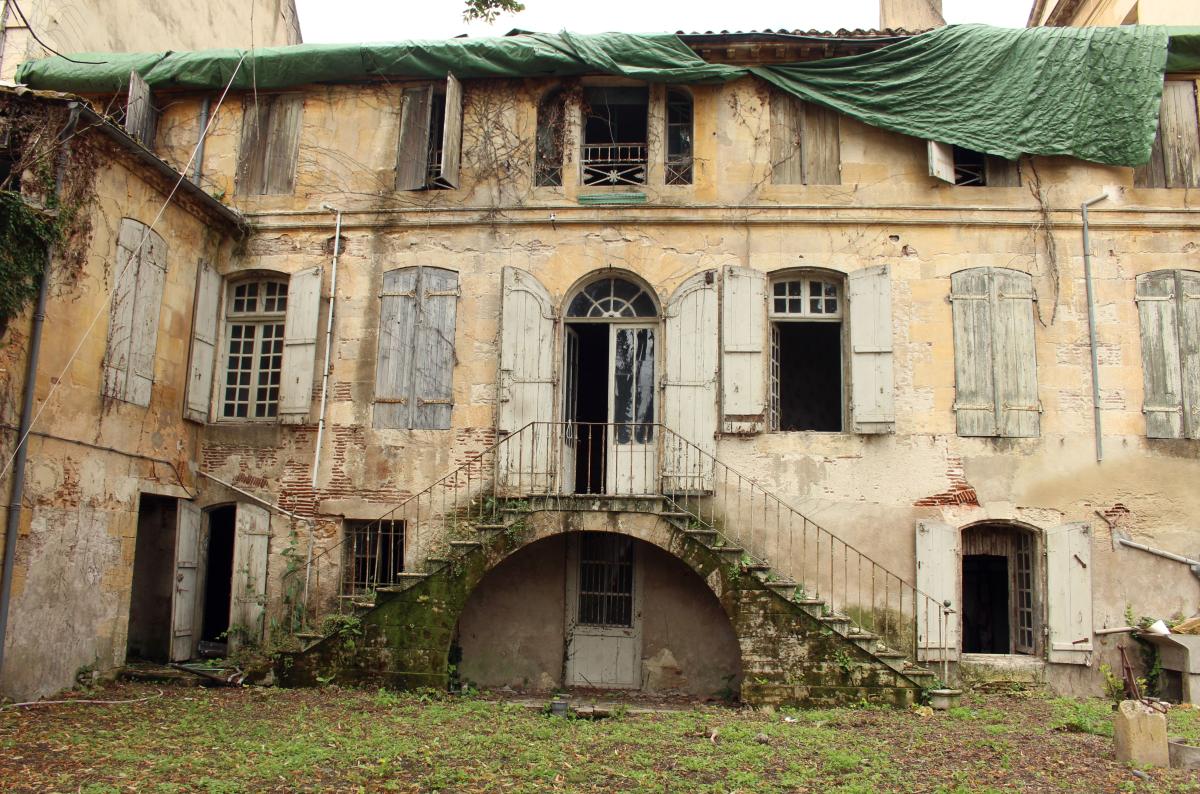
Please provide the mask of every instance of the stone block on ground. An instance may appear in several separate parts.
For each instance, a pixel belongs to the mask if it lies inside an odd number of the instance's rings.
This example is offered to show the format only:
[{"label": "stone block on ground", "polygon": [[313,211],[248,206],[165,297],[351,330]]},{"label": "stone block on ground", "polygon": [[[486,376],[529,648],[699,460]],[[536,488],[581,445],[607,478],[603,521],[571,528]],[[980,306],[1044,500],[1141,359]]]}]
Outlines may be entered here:
[{"label": "stone block on ground", "polygon": [[1139,766],[1169,767],[1166,715],[1138,701],[1127,700],[1122,702],[1114,715],[1114,732],[1117,760]]}]

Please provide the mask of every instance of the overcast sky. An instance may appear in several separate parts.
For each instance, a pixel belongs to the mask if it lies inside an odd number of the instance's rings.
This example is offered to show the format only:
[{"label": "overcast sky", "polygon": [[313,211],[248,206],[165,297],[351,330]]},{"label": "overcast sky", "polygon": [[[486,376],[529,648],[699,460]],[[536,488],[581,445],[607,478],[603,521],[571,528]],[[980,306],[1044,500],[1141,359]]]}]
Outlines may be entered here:
[{"label": "overcast sky", "polygon": [[[518,15],[504,15],[493,25],[462,23],[462,0],[392,0],[297,0],[304,42],[353,42],[452,37],[465,33],[474,37],[501,35],[514,28],[550,32],[566,29],[579,32],[642,32],[775,29],[833,30],[876,27],[878,23],[878,0],[803,0],[784,3],[777,0],[739,0],[719,3],[676,0],[610,0],[587,2],[576,0],[525,0],[526,10]],[[1010,27],[1024,27],[1033,0],[943,0],[944,15],[949,23],[979,22]]]}]

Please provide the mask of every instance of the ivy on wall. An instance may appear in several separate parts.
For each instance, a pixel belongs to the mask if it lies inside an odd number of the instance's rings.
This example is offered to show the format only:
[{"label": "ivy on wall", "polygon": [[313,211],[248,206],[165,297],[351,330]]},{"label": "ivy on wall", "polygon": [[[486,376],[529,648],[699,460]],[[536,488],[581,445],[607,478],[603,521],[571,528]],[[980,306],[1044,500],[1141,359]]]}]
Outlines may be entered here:
[{"label": "ivy on wall", "polygon": [[60,225],[44,211],[26,203],[20,194],[12,191],[0,191],[0,335],[6,329],[9,321],[23,312],[27,304],[36,297],[44,265],[47,247],[61,238]]}]

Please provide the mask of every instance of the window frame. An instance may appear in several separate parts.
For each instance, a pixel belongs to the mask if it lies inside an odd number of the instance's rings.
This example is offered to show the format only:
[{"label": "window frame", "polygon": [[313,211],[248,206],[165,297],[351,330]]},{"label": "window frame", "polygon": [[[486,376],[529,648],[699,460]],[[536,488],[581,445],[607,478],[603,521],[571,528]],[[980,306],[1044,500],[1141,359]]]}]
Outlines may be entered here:
[{"label": "window frame", "polygon": [[[838,272],[816,269],[784,271],[768,274],[766,295],[767,307],[766,315],[768,331],[766,362],[768,370],[766,387],[766,431],[773,433],[812,433],[847,434],[851,418],[849,369],[850,361],[847,300],[848,286],[846,275]],[[795,323],[837,323],[841,326],[839,330],[840,408],[840,428],[836,430],[780,430],[781,396],[781,370],[779,325]],[[811,313],[809,289],[813,283],[831,284],[836,288],[837,310],[834,314]],[[776,312],[776,284],[803,283],[802,313]],[[828,295],[823,295],[817,300],[828,300]]]},{"label": "window frame", "polygon": [[[663,151],[664,163],[664,183],[669,186],[689,186],[695,183],[695,103],[693,93],[680,86],[667,86],[663,96],[663,121],[665,134]],[[672,144],[675,139],[671,131],[676,128],[685,129],[686,151],[672,159]],[[672,107],[682,107],[686,101],[687,121],[673,122],[671,117]],[[679,98],[673,102],[673,97]]]},{"label": "window frame", "polygon": [[[259,272],[228,279],[224,285],[220,315],[221,336],[217,362],[220,380],[214,384],[217,394],[215,415],[217,422],[243,423],[250,422],[274,423],[281,420],[280,409],[284,372],[284,351],[286,336],[286,323],[291,300],[290,276],[275,272]],[[229,401],[226,390],[244,388],[239,384],[229,385],[231,351],[230,347],[234,339],[233,330],[234,326],[251,326],[258,329],[273,325],[278,326],[278,335],[272,338],[277,344],[277,352],[272,352],[279,360],[273,403],[266,403],[269,412],[265,415],[251,415],[260,401],[252,397],[261,384],[256,383],[262,371],[260,365],[262,330],[256,330],[249,374],[246,416],[227,415],[227,406],[241,404],[240,400]],[[237,288],[249,284],[264,286],[268,284],[282,284],[284,303],[283,311],[234,312]],[[255,298],[260,302],[267,299],[260,294]],[[271,296],[277,300],[280,295]],[[244,352],[235,355],[245,356]]]},{"label": "window frame", "polygon": [[[576,109],[579,126],[578,155],[578,187],[591,189],[602,188],[626,189],[630,187],[644,187],[650,185],[651,156],[650,143],[655,97],[648,84],[604,80],[586,83],[582,88],[581,101]],[[587,132],[590,110],[589,93],[622,90],[645,92],[645,116],[646,130],[642,141],[615,141],[607,144],[601,143],[589,144]],[[613,159],[609,166],[589,166],[587,151],[589,145],[599,147],[630,147],[641,146],[642,158]],[[600,176],[598,169],[610,168],[609,177]],[[598,172],[589,177],[589,167]],[[634,172],[640,169],[640,179]],[[637,106],[634,102],[627,106]],[[602,163],[607,161],[591,161]]]},{"label": "window frame", "polygon": [[[371,520],[343,519],[343,551],[341,594],[347,596],[361,595],[375,590],[379,587],[398,584],[406,567],[406,555],[407,528],[405,519]],[[384,538],[388,539],[387,546],[393,564],[398,562],[397,570],[381,571],[380,550]],[[360,561],[365,572],[360,576]],[[372,534],[375,541],[372,545]]]}]

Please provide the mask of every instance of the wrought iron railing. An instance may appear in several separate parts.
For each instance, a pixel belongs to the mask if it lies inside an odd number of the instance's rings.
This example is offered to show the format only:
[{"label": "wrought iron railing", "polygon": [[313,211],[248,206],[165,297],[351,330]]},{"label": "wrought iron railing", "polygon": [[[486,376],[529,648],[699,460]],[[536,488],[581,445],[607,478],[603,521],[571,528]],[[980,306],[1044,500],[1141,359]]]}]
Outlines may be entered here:
[{"label": "wrought iron railing", "polygon": [[581,158],[583,170],[583,183],[590,186],[646,184],[647,148],[646,143],[615,143],[611,144],[583,144]]},{"label": "wrought iron railing", "polygon": [[[456,544],[476,544],[479,525],[503,526],[515,505],[528,510],[530,498],[546,509],[578,508],[577,496],[650,497],[663,500],[663,512],[673,513],[691,530],[782,588],[795,587],[795,600],[817,604],[832,618],[842,617],[912,659],[946,659],[948,607],[826,529],[692,441],[658,423],[533,422],[475,454],[458,468],[312,557],[307,567],[288,575],[304,575],[302,614],[306,620],[369,596],[370,591],[398,583],[416,567],[452,557]],[[384,538],[403,537],[405,571],[362,558],[361,549],[385,548]]]}]

